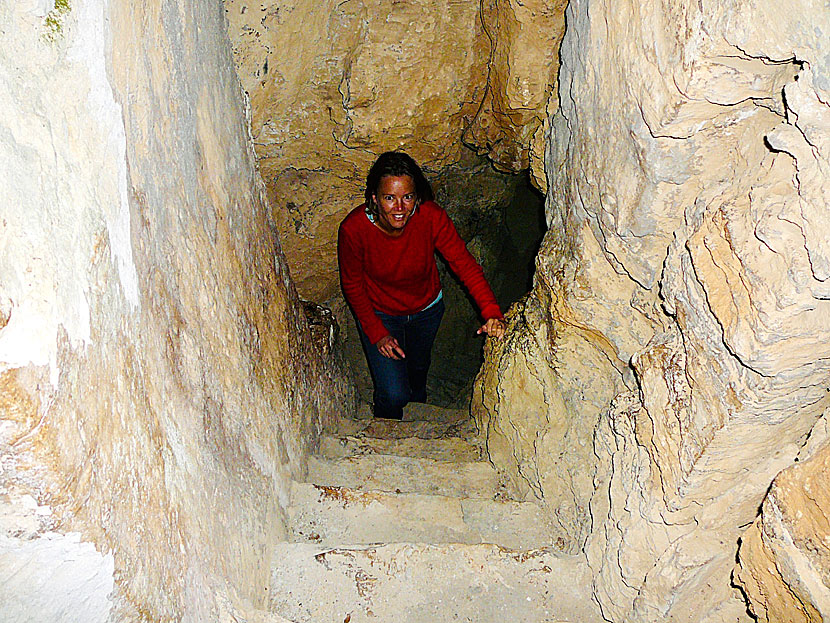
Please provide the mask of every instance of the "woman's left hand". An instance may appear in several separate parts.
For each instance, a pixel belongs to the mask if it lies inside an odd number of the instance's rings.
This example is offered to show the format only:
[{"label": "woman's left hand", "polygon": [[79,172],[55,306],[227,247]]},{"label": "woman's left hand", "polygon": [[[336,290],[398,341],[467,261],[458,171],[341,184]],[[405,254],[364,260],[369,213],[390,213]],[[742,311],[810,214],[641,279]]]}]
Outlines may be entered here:
[{"label": "woman's left hand", "polygon": [[477,334],[485,333],[490,336],[496,338],[500,338],[504,335],[506,328],[506,323],[503,319],[495,318],[488,319],[478,330]]}]

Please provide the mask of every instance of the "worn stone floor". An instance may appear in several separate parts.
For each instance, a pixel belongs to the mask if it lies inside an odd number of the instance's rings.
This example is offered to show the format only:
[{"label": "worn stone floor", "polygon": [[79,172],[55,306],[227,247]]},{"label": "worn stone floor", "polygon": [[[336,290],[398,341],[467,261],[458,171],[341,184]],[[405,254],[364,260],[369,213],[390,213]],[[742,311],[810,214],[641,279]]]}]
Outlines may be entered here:
[{"label": "worn stone floor", "polygon": [[[563,555],[552,546],[543,514],[534,502],[512,499],[484,454],[467,411],[416,404],[408,408],[404,422],[372,420],[365,405],[355,418],[344,418],[321,438],[318,454],[310,458],[307,479],[293,484],[289,517],[291,542],[277,544],[273,560],[270,612],[256,611],[253,619],[273,623],[473,621],[483,623],[500,621],[589,623],[603,620],[590,597],[590,574],[584,558]],[[6,623],[39,621],[105,623],[111,619],[114,572],[113,555],[103,555],[77,534],[62,532],[51,508],[39,503],[44,475],[27,450],[27,440],[13,421],[0,420],[0,619]]]},{"label": "worn stone floor", "polygon": [[466,410],[452,410],[411,404],[403,422],[363,419],[343,419],[339,429],[322,437],[319,454],[311,459],[307,482],[295,484],[289,514],[294,542],[279,545],[274,559],[271,611],[298,623],[330,621],[371,622],[474,621],[480,623],[501,621],[590,623],[603,620],[590,596],[590,573],[584,557],[563,555],[553,547],[544,516],[534,502],[512,499],[484,454]]},{"label": "worn stone floor", "polygon": [[91,543],[82,541],[81,535],[60,530],[52,508],[37,501],[45,497],[41,489],[44,481],[43,467],[33,460],[28,445],[29,436],[17,422],[0,418],[0,587],[0,619],[5,623],[62,623],[66,622],[103,623],[109,621],[111,606],[109,597],[114,585],[114,564],[112,555],[101,554]]}]

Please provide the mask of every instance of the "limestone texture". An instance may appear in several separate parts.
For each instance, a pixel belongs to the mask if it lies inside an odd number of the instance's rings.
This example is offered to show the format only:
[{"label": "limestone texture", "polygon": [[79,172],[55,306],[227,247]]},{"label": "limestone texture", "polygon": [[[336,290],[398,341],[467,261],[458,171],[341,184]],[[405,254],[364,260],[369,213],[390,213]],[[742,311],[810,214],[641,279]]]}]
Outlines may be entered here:
[{"label": "limestone texture", "polygon": [[[132,3],[122,0],[29,0],[0,4],[0,572],[0,619],[156,621],[414,620],[503,619],[641,622],[822,621],[830,616],[827,498],[830,346],[830,100],[829,11],[820,0],[700,0],[571,0],[567,7],[553,0],[284,2]],[[417,408],[425,420],[358,422],[337,417],[355,411],[354,389],[341,369],[335,312],[299,299],[286,258],[305,298],[333,301],[337,290],[334,249],[338,221],[361,200],[363,175],[378,151],[404,148],[425,165],[451,215],[494,281],[515,256],[497,241],[509,227],[501,215],[517,179],[491,169],[484,156],[504,171],[530,165],[533,182],[546,189],[547,234],[537,257],[533,291],[510,311],[508,335],[485,343],[486,361],[473,391],[474,428],[462,411]],[[455,333],[437,359],[475,338]]]},{"label": "limestone texture", "polygon": [[[222,7],[200,2],[154,3],[75,0],[68,3],[30,2],[0,4],[0,406],[0,422],[13,433],[6,451],[24,452],[45,476],[34,501],[55,513],[54,534],[81,534],[83,542],[47,541],[45,532],[34,532],[28,551],[47,560],[60,545],[82,567],[100,558],[99,586],[106,586],[106,560],[110,561],[112,616],[120,620],[208,621],[254,613],[267,602],[272,547],[285,535],[282,510],[288,499],[290,477],[304,474],[306,453],[328,417],[351,406],[352,392],[340,370],[313,339],[287,269],[251,148],[244,95],[237,80]],[[67,590],[59,570],[41,590]]]},{"label": "limestone texture", "polygon": [[481,15],[484,31],[490,42],[487,82],[484,97],[473,121],[465,128],[464,141],[489,157],[497,168],[509,171],[531,168],[531,178],[535,186],[544,192],[547,188],[544,166],[544,157],[547,119],[555,111],[557,99],[557,78],[559,66],[559,47],[565,31],[564,16],[567,0],[488,0],[481,3]]},{"label": "limestone texture", "polygon": [[735,578],[748,597],[751,611],[760,622],[777,621],[808,622],[827,620],[830,616],[830,521],[828,514],[830,491],[827,486],[827,475],[830,470],[830,447],[824,438],[822,448],[807,459],[785,470],[778,475],[764,501],[761,514],[742,538]]},{"label": "limestone texture", "polygon": [[[830,70],[827,53],[830,14],[820,1],[794,2],[785,11],[774,2],[616,2],[573,0],[565,13],[568,29],[562,44],[558,112],[549,120],[547,217],[549,229],[539,254],[533,292],[512,312],[508,339],[490,343],[474,396],[474,414],[488,440],[488,453],[519,489],[550,508],[569,549],[586,551],[593,574],[593,591],[608,621],[748,621],[745,596],[731,585],[739,540],[753,520],[776,474],[797,460],[806,461],[805,442],[827,406],[829,306],[826,268],[830,156]],[[795,613],[820,608],[809,590],[777,611],[763,602],[783,583],[759,574],[766,557],[784,565],[774,552],[782,541],[776,484],[759,523],[763,537],[747,535],[746,569],[741,570],[753,612],[775,612],[768,620],[812,620]],[[780,504],[801,508],[795,492]],[[821,555],[812,552],[812,564],[821,568]]]},{"label": "limestone texture", "polygon": [[40,463],[25,440],[38,420],[37,405],[20,390],[20,381],[28,375],[27,371],[11,370],[0,375],[0,463],[0,585],[0,618],[6,623],[29,623],[33,621],[50,621],[56,623],[73,623],[81,619],[93,623],[106,623],[109,619],[113,604],[109,597],[114,587],[114,555],[101,552],[91,542],[83,542],[81,534],[62,531],[54,508],[42,502],[49,479],[48,469]]},{"label": "limestone texture", "polygon": [[[391,148],[408,151],[432,176],[439,177],[457,168],[489,187],[488,174],[471,162],[467,146],[490,158],[503,171],[515,172],[529,167],[530,143],[534,142],[536,181],[545,178],[541,167],[544,137],[540,132],[548,101],[555,88],[558,42],[562,35],[564,3],[550,0],[527,2],[504,1],[483,3],[430,0],[391,3],[374,0],[347,2],[303,0],[299,2],[226,0],[225,5],[239,75],[251,102],[253,135],[258,162],[299,292],[310,300],[327,301],[338,294],[336,238],[338,224],[350,209],[361,203],[366,172],[378,154]],[[449,186],[449,194],[459,197],[465,212],[476,212],[472,203],[488,199],[487,194]],[[492,196],[490,206],[499,204]]]}]

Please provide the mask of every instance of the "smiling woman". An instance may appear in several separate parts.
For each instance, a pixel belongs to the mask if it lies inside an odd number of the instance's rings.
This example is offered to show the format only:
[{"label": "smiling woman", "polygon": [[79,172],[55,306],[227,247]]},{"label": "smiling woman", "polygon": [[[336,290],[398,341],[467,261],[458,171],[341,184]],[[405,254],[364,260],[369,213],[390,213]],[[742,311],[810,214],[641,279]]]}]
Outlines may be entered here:
[{"label": "smiling woman", "polygon": [[401,235],[405,226],[412,215],[416,205],[417,196],[414,180],[409,176],[386,176],[381,179],[377,194],[373,195],[372,200],[377,206],[377,218],[374,223],[390,235],[396,237]]},{"label": "smiling woman", "polygon": [[413,159],[402,152],[386,152],[379,157],[369,171],[365,193],[366,203],[351,211],[341,224],[339,232],[338,255],[343,292],[357,319],[358,329],[374,383],[374,412],[376,417],[402,419],[402,408],[409,402],[425,402],[427,373],[430,365],[432,346],[444,312],[443,295],[434,253],[439,252],[476,302],[485,321],[477,331],[497,338],[504,334],[505,327],[502,312],[480,266],[469,253],[446,212],[434,202],[432,188]]}]

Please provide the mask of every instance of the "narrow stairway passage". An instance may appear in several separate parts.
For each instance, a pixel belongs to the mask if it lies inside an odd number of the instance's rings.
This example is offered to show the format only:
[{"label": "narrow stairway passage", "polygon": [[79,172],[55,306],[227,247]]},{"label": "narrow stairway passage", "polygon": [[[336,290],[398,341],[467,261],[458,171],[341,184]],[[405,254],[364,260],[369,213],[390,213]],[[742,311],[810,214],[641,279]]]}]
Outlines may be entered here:
[{"label": "narrow stairway passage", "polygon": [[491,464],[486,459],[467,411],[411,404],[404,422],[341,418],[336,430],[322,436],[318,455],[311,458],[306,482],[294,482],[288,515],[293,543],[281,543],[276,548],[272,576],[271,611],[296,623],[384,621],[408,622],[473,621],[480,623],[503,621],[508,617],[523,622],[590,622],[603,620],[590,597],[590,574],[584,557],[563,555],[552,546],[549,528],[541,508],[532,501],[511,499]]}]

